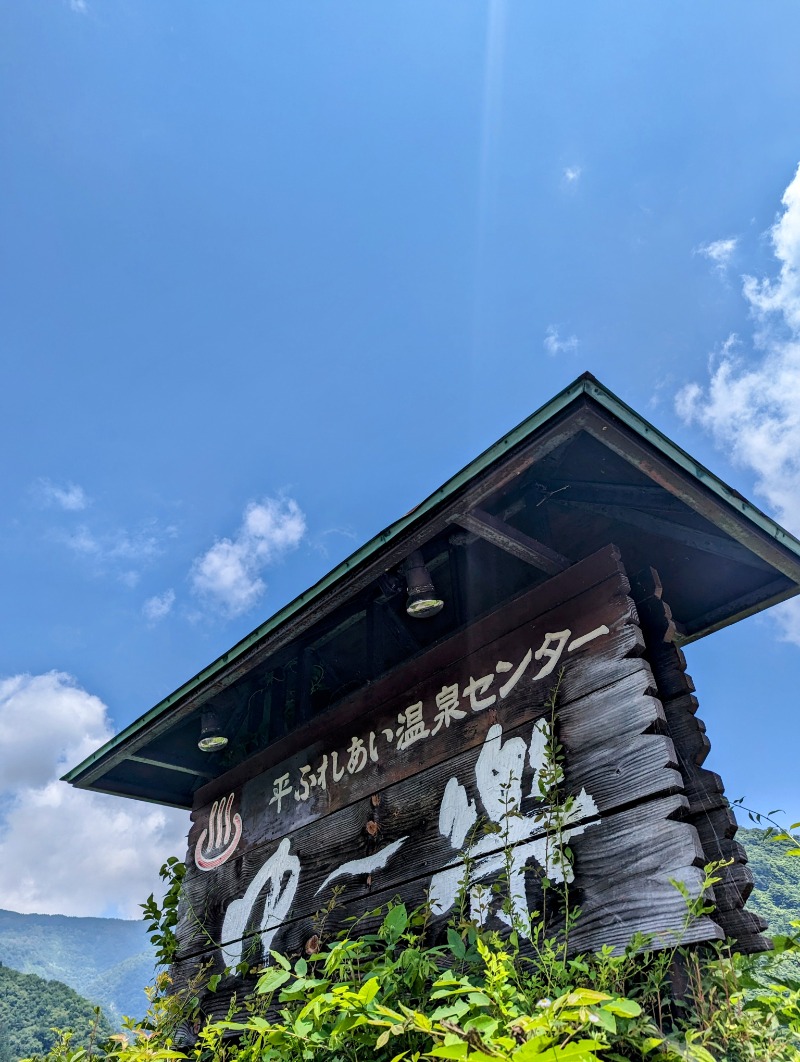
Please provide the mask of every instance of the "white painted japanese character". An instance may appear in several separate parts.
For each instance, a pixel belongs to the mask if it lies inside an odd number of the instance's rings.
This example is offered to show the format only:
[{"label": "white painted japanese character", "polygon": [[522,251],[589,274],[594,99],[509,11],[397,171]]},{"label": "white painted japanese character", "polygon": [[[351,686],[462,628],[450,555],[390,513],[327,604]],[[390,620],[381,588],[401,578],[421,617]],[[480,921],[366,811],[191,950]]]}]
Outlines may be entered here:
[{"label": "white painted japanese character", "polygon": [[306,801],[309,799],[311,787],[316,786],[316,776],[311,771],[311,765],[304,765],[300,770],[300,790],[295,789],[294,796],[296,801]]},{"label": "white painted japanese character", "polygon": [[419,701],[405,709],[405,711],[398,714],[398,721],[400,725],[397,729],[397,748],[403,750],[414,743],[430,735],[430,730],[426,727],[423,715],[423,703]]},{"label": "white painted japanese character", "polygon": [[268,956],[273,938],[288,914],[299,882],[300,860],[290,852],[290,840],[284,837],[274,853],[265,862],[250,883],[243,897],[232,900],[226,909],[221,931],[222,955],[226,966],[235,968],[241,961],[243,938],[247,925],[258,897],[266,889],[265,901],[259,928],[264,956]]},{"label": "white painted japanese character", "polygon": [[436,694],[436,705],[439,710],[434,718],[435,726],[431,731],[431,735],[437,734],[442,727],[449,728],[451,721],[457,721],[466,717],[467,713],[459,708],[459,689],[458,684],[450,686],[443,686],[440,692]]},{"label": "white painted japanese character", "polygon": [[464,687],[462,695],[469,698],[471,709],[475,712],[484,710],[494,704],[497,699],[495,693],[487,697],[482,696],[488,689],[494,680],[494,674],[492,674],[475,679],[471,676],[468,684]]},{"label": "white painted japanese character", "polygon": [[332,780],[334,783],[338,783],[345,773],[345,767],[339,768],[338,765],[338,751],[333,751],[331,755],[331,770]]},{"label": "white painted japanese character", "polygon": [[[537,680],[547,676],[554,670],[560,658],[566,643],[569,639],[571,634],[570,629],[546,634],[543,644],[535,653],[536,661],[541,660],[543,656],[549,658],[541,669],[533,678]],[[555,648],[551,648],[551,643],[555,643]]]},{"label": "white painted japanese character", "polygon": [[375,732],[370,732],[369,737],[369,757],[372,762],[378,762],[379,758],[376,742],[376,737]]},{"label": "white painted japanese character", "polygon": [[525,867],[530,860],[537,862],[547,877],[556,882],[571,881],[573,876],[571,863],[562,852],[569,839],[596,824],[588,820],[598,814],[596,802],[584,790],[573,800],[566,815],[560,812],[558,844],[549,833],[554,827],[554,813],[548,807],[532,815],[520,814],[523,766],[527,757],[536,774],[546,767],[550,734],[548,722],[541,720],[533,727],[529,746],[520,736],[502,742],[502,727],[497,723],[489,729],[475,766],[475,779],[478,795],[488,818],[499,829],[473,840],[469,835],[478,818],[475,802],[468,799],[466,789],[454,777],[449,779],[443,795],[439,818],[440,832],[454,848],[463,848],[464,861],[439,872],[432,877],[429,896],[434,913],[443,914],[453,907],[464,880],[465,864],[469,869],[470,915],[481,924],[485,924],[494,903],[492,891],[481,883],[503,871],[508,875],[511,910],[494,910],[496,916],[525,935],[529,915],[526,898]]},{"label": "white painted japanese character", "polygon": [[280,815],[282,807],[282,801],[292,793],[292,788],[289,782],[289,774],[288,772],[274,780],[273,785],[273,794],[269,802],[270,805],[277,802],[277,814]]},{"label": "white painted japanese character", "polygon": [[[532,658],[532,649],[529,649],[521,662],[511,676],[500,688],[499,692],[501,699],[506,698],[519,681],[529,665]],[[513,665],[505,661],[498,661],[496,668],[498,672],[506,673],[512,669]]]},{"label": "white painted japanese character", "polygon": [[603,635],[610,633],[607,625],[603,624],[584,635],[573,639],[567,647],[567,651],[570,652],[595,639]]},{"label": "white painted japanese character", "polygon": [[369,875],[380,869],[384,868],[393,855],[400,849],[408,838],[404,836],[395,841],[369,856],[345,862],[328,875],[316,891],[318,893],[323,890],[326,886],[339,877],[348,876]]},{"label": "white painted japanese character", "polygon": [[347,769],[348,773],[352,775],[360,772],[366,766],[368,755],[367,749],[362,739],[354,736],[347,751],[350,757],[348,762]]},{"label": "white painted japanese character", "polygon": [[385,728],[381,731],[387,741],[390,745],[394,739],[394,730],[389,728]]}]

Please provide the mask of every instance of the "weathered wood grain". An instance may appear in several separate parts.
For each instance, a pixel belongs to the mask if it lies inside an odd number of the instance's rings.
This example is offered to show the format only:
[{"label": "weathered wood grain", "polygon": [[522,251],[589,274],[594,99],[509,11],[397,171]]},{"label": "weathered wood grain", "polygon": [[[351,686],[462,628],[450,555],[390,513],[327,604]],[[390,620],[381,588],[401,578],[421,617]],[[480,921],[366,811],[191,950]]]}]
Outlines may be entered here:
[{"label": "weathered wood grain", "polygon": [[[319,885],[343,862],[368,857],[378,850],[405,838],[413,839],[413,853],[408,855],[408,841],[391,864],[362,877],[365,897],[373,887],[398,888],[404,880],[452,865],[458,858],[439,830],[439,811],[448,779],[457,778],[477,808],[481,806],[474,767],[482,748],[476,747],[289,834],[303,870],[302,886],[293,902],[293,914],[298,916],[307,908],[316,909],[325,897],[318,894]],[[641,672],[559,709],[558,732],[566,751],[564,792],[578,794],[583,788],[591,795],[600,814],[682,788],[680,775],[674,768],[674,748],[669,737],[647,731],[664,715],[659,701],[644,694],[649,685],[649,671],[640,660]],[[229,898],[242,895],[259,868],[275,850],[274,841],[250,848],[215,871],[212,878],[191,867],[185,880],[179,932],[183,953],[204,945],[208,934],[221,943],[220,930],[224,908]],[[528,747],[532,731],[531,720],[503,733],[504,743],[517,737]],[[530,763],[526,763],[521,776],[521,793],[530,794],[534,778]],[[527,795],[519,808],[524,815],[534,812],[537,802]],[[585,730],[585,720],[591,720],[591,735],[572,744],[575,732]],[[623,712],[629,732],[617,733]]]},{"label": "weathered wood grain", "polygon": [[[570,842],[575,854],[575,881],[569,890],[570,902],[581,907],[578,918],[570,933],[567,950],[572,954],[609,945],[620,952],[635,933],[647,934],[656,948],[723,937],[721,928],[711,918],[688,919],[684,900],[670,879],[682,881],[694,894],[701,885],[703,853],[694,830],[679,818],[687,810],[684,798],[677,796],[656,799],[603,819]],[[360,932],[375,931],[383,915],[364,917],[366,909],[375,910],[396,897],[412,908],[426,901],[429,878],[421,877],[404,883],[400,888],[380,888],[372,892],[367,903],[362,895],[347,888],[323,923],[317,911],[288,921],[273,941],[273,947],[289,955],[302,955],[307,943],[317,935],[327,939],[352,924],[350,920],[358,917]],[[532,871],[526,876],[526,898],[530,911],[544,911],[545,921],[555,929],[564,924],[558,889],[549,891],[545,903],[537,874]],[[202,1009],[217,1016],[224,1012],[233,992],[242,993],[255,979],[227,976],[214,994],[201,996]],[[176,987],[186,983],[202,964],[208,964],[208,972],[225,973],[220,951],[206,950],[180,961],[175,967]],[[251,937],[243,952],[256,967],[265,961],[256,936]],[[432,918],[428,929],[431,943],[442,939],[449,915]],[[488,925],[503,929],[503,923],[495,918]],[[503,884],[494,905],[502,903]]]},{"label": "weathered wood grain", "polygon": [[[461,693],[471,677],[492,673],[498,660],[519,663],[533,644],[536,648],[541,642],[538,633],[532,638],[527,627],[518,627],[511,635],[492,643],[457,669],[441,671],[423,682],[417,681],[408,695],[387,704],[378,700],[363,720],[347,730],[335,729],[319,736],[314,744],[265,772],[252,777],[241,787],[223,791],[223,796],[235,792],[235,805],[245,824],[237,855],[254,846],[287,833],[451,756],[456,742],[458,748],[476,747],[482,742],[489,727],[500,721],[504,728],[541,715],[558,674],[536,683],[523,678],[505,699],[498,697],[488,710],[473,712],[462,696],[459,707],[466,716],[398,753],[396,746],[386,744],[383,729],[396,730],[399,716],[411,704],[422,703],[428,728],[434,730],[436,714],[435,698],[443,686],[457,684]],[[633,607],[629,600],[606,587],[606,606],[583,616],[590,631],[606,620],[611,632],[564,656],[565,669],[558,693],[563,712],[572,701],[629,676],[644,675],[652,690],[656,689],[647,665],[640,658],[643,642],[640,630],[633,621]],[[379,761],[368,760],[362,772],[344,775],[336,787],[331,786],[332,756],[336,751],[340,768],[348,763],[348,751],[355,736],[369,745],[372,733]],[[307,765],[316,773],[328,755],[327,789],[311,788],[308,800],[300,802],[293,795],[304,791],[300,788],[301,769]],[[193,811],[193,825],[188,839],[192,850],[207,826],[212,806],[204,805]],[[273,801],[275,780],[288,772],[292,792],[282,804],[280,816]],[[497,689],[505,675],[498,675],[493,686]],[[563,624],[564,614],[549,617]]]},{"label": "weathered wood grain", "polygon": [[663,599],[663,589],[656,570],[649,568],[636,574],[630,581],[647,647],[647,654],[664,708],[669,732],[673,740],[689,806],[689,820],[695,825],[707,862],[721,860],[732,861],[731,865],[722,867],[715,873],[721,880],[715,891],[718,895],[717,918],[726,935],[736,940],[739,950],[758,951],[768,948],[768,941],[759,934],[767,927],[762,919],[742,909],[752,889],[752,874],[746,869],[747,855],[733,839],[737,827],[719,775],[702,767],[710,746],[704,724],[696,717],[697,703],[694,684],[687,673],[685,655],[675,643],[676,629],[669,606]]}]

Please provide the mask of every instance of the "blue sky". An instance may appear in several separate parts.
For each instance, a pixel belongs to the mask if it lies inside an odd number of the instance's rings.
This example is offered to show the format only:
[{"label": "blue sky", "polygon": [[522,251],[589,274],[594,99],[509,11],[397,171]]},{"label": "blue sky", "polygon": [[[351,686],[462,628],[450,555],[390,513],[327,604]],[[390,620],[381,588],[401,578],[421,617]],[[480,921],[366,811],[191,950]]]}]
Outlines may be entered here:
[{"label": "blue sky", "polygon": [[[134,914],[162,857],[181,849],[187,817],[72,791],[54,782],[58,772],[183,682],[586,369],[739,490],[800,532],[800,141],[799,6],[795,3],[494,0],[261,0],[224,5],[185,0],[0,0],[0,339],[5,373],[0,405],[0,578],[4,636],[0,642],[0,867],[0,906],[23,910]],[[710,761],[734,796],[800,817],[800,795],[792,741],[800,662],[800,612],[790,608],[713,636],[687,650],[713,749]]]}]

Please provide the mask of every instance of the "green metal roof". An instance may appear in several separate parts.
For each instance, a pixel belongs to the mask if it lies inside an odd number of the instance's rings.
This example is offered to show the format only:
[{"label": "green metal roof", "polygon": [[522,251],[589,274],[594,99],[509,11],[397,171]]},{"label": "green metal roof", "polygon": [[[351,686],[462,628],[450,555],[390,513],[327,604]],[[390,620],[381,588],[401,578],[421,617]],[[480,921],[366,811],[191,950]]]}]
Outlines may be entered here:
[{"label": "green metal roof", "polygon": [[64,780],[75,783],[94,764],[130,743],[146,728],[173,710],[190,695],[209,685],[221,674],[294,617],[312,608],[322,595],[340,585],[357,570],[425,520],[479,476],[583,399],[608,413],[637,437],[683,472],[688,479],[700,485],[737,514],[739,519],[773,540],[787,561],[782,569],[795,582],[800,582],[800,541],[728,486],[601,384],[590,373],[585,373],[477,457],[410,512],[403,516],[362,546],[314,585],[277,612],[248,635],[148,711],[65,775]]}]

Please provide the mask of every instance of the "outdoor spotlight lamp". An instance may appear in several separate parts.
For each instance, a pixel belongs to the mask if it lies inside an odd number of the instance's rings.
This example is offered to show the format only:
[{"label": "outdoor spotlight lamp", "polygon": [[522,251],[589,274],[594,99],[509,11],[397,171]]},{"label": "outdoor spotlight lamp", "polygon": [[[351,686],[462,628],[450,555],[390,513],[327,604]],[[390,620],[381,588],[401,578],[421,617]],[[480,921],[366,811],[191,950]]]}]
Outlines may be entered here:
[{"label": "outdoor spotlight lamp", "polygon": [[197,748],[205,752],[212,753],[220,750],[228,744],[228,738],[221,733],[222,728],[216,710],[204,710],[201,716],[201,730]]},{"label": "outdoor spotlight lamp", "polygon": [[403,570],[405,576],[408,595],[406,606],[406,613],[413,618],[428,618],[440,612],[444,605],[444,601],[437,595],[429,572],[420,550],[411,553],[404,563]]}]

